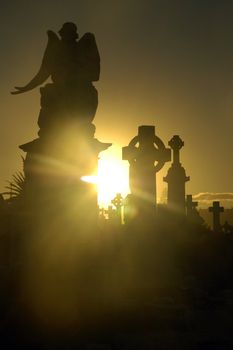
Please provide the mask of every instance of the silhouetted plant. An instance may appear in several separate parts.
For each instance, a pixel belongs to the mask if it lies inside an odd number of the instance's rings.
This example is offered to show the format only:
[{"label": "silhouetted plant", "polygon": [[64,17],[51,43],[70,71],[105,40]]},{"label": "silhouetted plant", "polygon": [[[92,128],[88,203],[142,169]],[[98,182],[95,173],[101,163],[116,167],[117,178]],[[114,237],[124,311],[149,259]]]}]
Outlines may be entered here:
[{"label": "silhouetted plant", "polygon": [[15,197],[21,196],[24,189],[25,180],[25,176],[23,172],[19,171],[20,172],[16,172],[12,177],[12,181],[8,181],[9,185],[6,186],[6,189],[9,190],[9,191],[2,193],[10,196],[10,200],[12,198],[17,198]]},{"label": "silhouetted plant", "polygon": [[[25,182],[25,176],[23,171],[18,171],[12,176],[12,180],[11,181],[7,181],[8,185],[5,188],[8,190],[4,192],[1,194],[9,196],[8,201],[14,200],[19,197],[22,196],[23,190],[24,192]],[[22,156],[23,166],[24,164],[24,159]]]}]

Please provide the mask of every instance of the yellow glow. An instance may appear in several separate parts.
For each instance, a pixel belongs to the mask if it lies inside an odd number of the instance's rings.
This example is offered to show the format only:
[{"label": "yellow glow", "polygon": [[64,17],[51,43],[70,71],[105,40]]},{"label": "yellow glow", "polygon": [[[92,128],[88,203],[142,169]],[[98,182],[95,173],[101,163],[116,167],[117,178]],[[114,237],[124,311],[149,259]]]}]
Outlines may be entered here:
[{"label": "yellow glow", "polygon": [[101,207],[103,206],[106,207],[110,204],[112,199],[119,193],[124,197],[130,192],[129,188],[128,175],[128,162],[121,160],[121,148],[116,146],[112,146],[106,151],[101,154],[98,164],[98,177],[97,181],[98,195],[98,202]]},{"label": "yellow glow", "polygon": [[87,175],[82,177],[82,180],[87,182],[92,183],[97,185],[98,197],[98,202],[100,207],[106,207],[111,204],[111,200],[115,197],[117,193],[121,193],[122,197],[124,197],[130,192],[128,180],[128,162],[121,160],[121,148],[116,146],[112,146],[109,150],[103,152],[100,156],[98,163],[98,172],[97,176],[91,175],[92,176]]},{"label": "yellow glow", "polygon": [[[105,151],[100,154],[100,158],[98,164],[98,171],[97,175],[87,175],[82,177],[82,180],[95,185],[98,192],[98,203],[100,207],[104,207],[106,208],[111,204],[111,200],[115,197],[117,193],[121,193],[121,194],[124,199],[129,192],[130,194],[129,181],[129,165],[127,161],[121,161],[121,147],[113,146],[108,149],[110,150]],[[166,191],[166,187],[164,187],[163,178],[166,174],[167,168],[157,174],[157,203],[166,201],[164,197]],[[138,189],[137,194],[141,197],[146,199],[145,194]],[[153,193],[152,196],[148,197],[148,201],[154,200]]]},{"label": "yellow glow", "polygon": [[82,181],[93,184],[97,184],[98,179],[97,176],[93,175],[85,175],[87,176],[82,176],[81,179]]}]

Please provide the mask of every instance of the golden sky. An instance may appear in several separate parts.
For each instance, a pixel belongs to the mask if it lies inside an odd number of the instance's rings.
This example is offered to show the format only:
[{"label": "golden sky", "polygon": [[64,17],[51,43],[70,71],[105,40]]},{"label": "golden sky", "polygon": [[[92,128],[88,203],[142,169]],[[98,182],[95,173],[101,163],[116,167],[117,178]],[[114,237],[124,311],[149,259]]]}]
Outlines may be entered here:
[{"label": "golden sky", "polygon": [[[232,43],[233,31],[233,2],[226,0],[141,0],[137,1],[131,0],[81,0],[19,1],[1,0],[0,29],[1,75],[0,84],[1,110],[0,144],[1,150],[0,155],[1,159],[0,190],[4,191],[5,181],[10,179],[14,172],[21,169],[21,152],[17,146],[31,140],[37,136],[37,120],[39,112],[39,90],[16,96],[9,93],[15,85],[22,85],[28,82],[38,70],[47,40],[46,33],[48,29],[57,31],[66,20],[76,22],[80,36],[89,31],[95,34],[101,57],[101,72],[100,81],[96,84],[99,94],[99,106],[94,122],[97,128],[96,135],[101,141],[113,142],[120,156],[120,148],[126,145],[137,132],[138,125],[155,125],[157,133],[166,144],[174,134],[178,134],[186,142],[181,155],[181,160],[191,180],[187,186],[188,193],[209,192],[233,192],[232,176],[233,172],[232,152],[233,148],[233,92],[232,77],[233,47]],[[167,167],[159,173],[158,185],[160,194],[165,186],[161,180],[167,171]]]}]

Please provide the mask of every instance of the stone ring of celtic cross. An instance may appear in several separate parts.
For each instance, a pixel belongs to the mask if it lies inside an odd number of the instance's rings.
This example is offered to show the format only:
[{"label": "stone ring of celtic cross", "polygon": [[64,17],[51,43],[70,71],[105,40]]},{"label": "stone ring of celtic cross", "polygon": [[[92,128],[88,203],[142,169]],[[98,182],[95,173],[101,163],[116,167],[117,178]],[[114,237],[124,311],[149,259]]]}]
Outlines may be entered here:
[{"label": "stone ring of celtic cross", "polygon": [[[155,161],[157,161],[157,163],[158,164],[154,165],[154,171],[157,172],[162,169],[166,161],[165,156],[166,148],[163,142],[158,136],[154,135],[153,140],[154,149],[155,149],[157,157],[156,157]],[[128,146],[130,148],[136,147],[137,149],[136,145],[139,144],[139,136],[135,136],[130,142]]]}]

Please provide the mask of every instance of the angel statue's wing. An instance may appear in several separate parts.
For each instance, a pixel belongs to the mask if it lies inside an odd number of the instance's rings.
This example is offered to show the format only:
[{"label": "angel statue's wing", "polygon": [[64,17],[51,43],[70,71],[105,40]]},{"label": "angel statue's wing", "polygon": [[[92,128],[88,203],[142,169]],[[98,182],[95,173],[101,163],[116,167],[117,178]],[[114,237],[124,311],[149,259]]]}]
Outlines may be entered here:
[{"label": "angel statue's wing", "polygon": [[22,87],[15,87],[16,91],[10,92],[13,94],[18,94],[29,91],[44,83],[47,80],[51,73],[51,63],[54,51],[57,45],[60,41],[58,37],[54,32],[49,30],[47,33],[48,37],[48,41],[47,46],[44,53],[41,66],[38,72],[32,80],[26,85]]},{"label": "angel statue's wing", "polygon": [[83,72],[87,81],[97,81],[99,80],[100,70],[100,57],[94,35],[91,33],[85,33],[82,38],[78,41],[79,52],[79,56],[81,56],[81,60],[83,69]]}]

